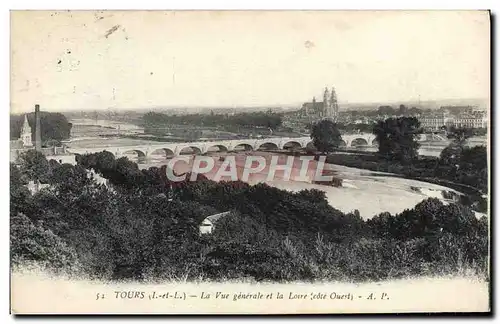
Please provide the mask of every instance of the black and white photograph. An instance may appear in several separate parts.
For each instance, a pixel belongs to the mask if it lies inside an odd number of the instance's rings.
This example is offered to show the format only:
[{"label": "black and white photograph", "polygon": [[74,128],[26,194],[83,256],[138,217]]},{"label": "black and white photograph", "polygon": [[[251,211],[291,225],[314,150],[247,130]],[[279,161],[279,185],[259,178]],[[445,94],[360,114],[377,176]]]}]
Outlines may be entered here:
[{"label": "black and white photograph", "polygon": [[490,251],[491,103],[490,12],[486,10],[227,11],[207,10],[14,10],[10,11],[10,254],[11,314],[321,314],[490,312]]}]

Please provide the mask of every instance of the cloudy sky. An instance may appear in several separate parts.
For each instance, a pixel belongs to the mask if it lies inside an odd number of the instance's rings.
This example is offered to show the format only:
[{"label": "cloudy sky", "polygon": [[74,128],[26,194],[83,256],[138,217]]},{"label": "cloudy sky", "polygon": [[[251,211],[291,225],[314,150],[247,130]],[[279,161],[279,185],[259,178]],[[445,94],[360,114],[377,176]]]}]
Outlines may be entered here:
[{"label": "cloudy sky", "polygon": [[34,11],[11,13],[11,110],[16,113],[31,110],[36,102],[45,110],[144,108],[163,106],[240,106],[291,105],[310,100],[313,95],[320,99],[324,86],[335,86],[341,102],[388,102],[412,100],[445,99],[456,98],[489,97],[489,18],[486,12],[425,12],[421,11],[407,12],[313,12],[163,12],[77,11],[65,12]]}]

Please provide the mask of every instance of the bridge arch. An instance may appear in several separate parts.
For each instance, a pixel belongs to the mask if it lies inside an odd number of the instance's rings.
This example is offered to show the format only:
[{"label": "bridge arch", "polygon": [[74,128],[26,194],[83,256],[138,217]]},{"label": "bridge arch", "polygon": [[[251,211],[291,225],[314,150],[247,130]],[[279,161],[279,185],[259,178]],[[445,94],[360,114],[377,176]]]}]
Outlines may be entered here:
[{"label": "bridge arch", "polygon": [[168,148],[158,148],[151,151],[150,155],[163,156],[167,158],[172,157],[175,155],[174,151]]},{"label": "bridge arch", "polygon": [[378,146],[379,144],[379,142],[375,139],[374,138],[371,142],[371,145],[374,146]]},{"label": "bridge arch", "polygon": [[[239,151],[243,150],[247,151],[260,150],[277,150],[291,147],[306,148],[315,150],[313,143],[310,137],[303,136],[303,137],[294,137],[258,139],[243,139],[219,141],[192,142],[165,144],[157,144],[152,146],[122,147],[124,146],[106,147],[106,149],[111,151],[117,158],[123,155],[134,154],[138,157],[157,155],[163,155],[167,156],[186,154],[202,154],[214,146],[221,151]],[[344,134],[339,147],[346,147],[358,145],[376,145],[375,136],[372,134]],[[103,148],[74,149],[68,148],[69,152],[82,154],[94,152],[103,150]]]},{"label": "bridge arch", "polygon": [[199,147],[195,146],[189,146],[190,145],[186,146],[180,147],[178,149],[179,155],[185,155],[196,154],[198,155],[202,153],[201,149]]},{"label": "bridge arch", "polygon": [[345,140],[341,140],[339,144],[339,148],[343,148],[347,147],[348,144],[347,143]]},{"label": "bridge arch", "polygon": [[277,144],[272,142],[265,142],[263,143],[262,143],[258,146],[257,150],[278,150],[279,148]]},{"label": "bridge arch", "polygon": [[368,145],[368,141],[364,138],[356,138],[351,141],[351,147],[366,146]]},{"label": "bridge arch", "polygon": [[239,143],[235,145],[234,146],[232,150],[235,151],[253,151],[254,149],[255,148],[251,145],[247,143]]},{"label": "bridge arch", "polygon": [[[227,147],[224,145],[219,144],[215,144],[207,147],[206,151],[207,153],[212,152],[227,152],[229,151]],[[216,149],[218,150],[213,150]]]},{"label": "bridge arch", "polygon": [[127,149],[129,150],[125,150],[120,154],[123,156],[130,155],[134,153],[137,157],[142,158],[146,156],[145,152],[139,149]]},{"label": "bridge arch", "polygon": [[306,149],[312,150],[316,149],[314,145],[313,141],[309,141],[305,146]]},{"label": "bridge arch", "polygon": [[289,141],[285,143],[284,143],[282,148],[285,149],[292,149],[290,150],[298,149],[302,148],[302,145],[297,141]]}]

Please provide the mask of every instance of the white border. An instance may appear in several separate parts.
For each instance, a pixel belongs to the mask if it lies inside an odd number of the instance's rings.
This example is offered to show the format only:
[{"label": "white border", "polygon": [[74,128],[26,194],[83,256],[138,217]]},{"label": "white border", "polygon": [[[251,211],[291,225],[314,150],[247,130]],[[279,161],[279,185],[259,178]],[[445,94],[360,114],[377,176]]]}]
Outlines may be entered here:
[{"label": "white border", "polygon": [[162,2],[150,0],[134,1],[101,1],[97,0],[79,1],[70,1],[72,2],[58,0],[44,1],[42,2],[21,0],[19,1],[6,1],[10,9],[118,9],[193,9],[234,10],[247,10],[251,9],[282,10],[343,9],[384,10],[419,9],[423,10],[438,9],[442,10],[473,9],[487,9],[494,8],[496,1],[490,0],[467,1],[463,0],[446,1],[440,0],[400,1],[383,1],[353,0],[338,2],[319,0],[297,1],[264,0],[242,1],[220,0],[216,1],[190,0],[174,1]]}]

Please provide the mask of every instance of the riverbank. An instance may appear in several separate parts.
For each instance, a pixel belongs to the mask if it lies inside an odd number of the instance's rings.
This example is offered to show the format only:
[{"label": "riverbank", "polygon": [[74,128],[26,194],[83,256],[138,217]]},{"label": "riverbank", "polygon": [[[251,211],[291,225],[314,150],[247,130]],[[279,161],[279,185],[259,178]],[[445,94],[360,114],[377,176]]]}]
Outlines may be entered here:
[{"label": "riverbank", "polygon": [[[472,208],[480,216],[485,216],[488,211],[488,194],[484,192],[487,179],[481,179],[487,174],[487,170],[469,170],[469,174],[463,177],[463,181],[468,183],[459,183],[446,178],[450,171],[451,166],[444,166],[439,163],[439,158],[428,156],[422,156],[410,165],[404,165],[396,161],[389,161],[375,152],[363,152],[357,151],[353,154],[347,151],[339,151],[341,152],[330,153],[326,158],[326,162],[330,164],[346,166],[352,168],[371,171],[367,174],[400,178],[433,184],[451,189],[448,193],[443,192],[443,197],[448,197],[454,195],[454,199]],[[308,155],[307,153],[299,152],[283,152],[283,154],[298,156]],[[474,166],[480,167],[476,163]],[[483,163],[486,161],[479,161]]]}]

